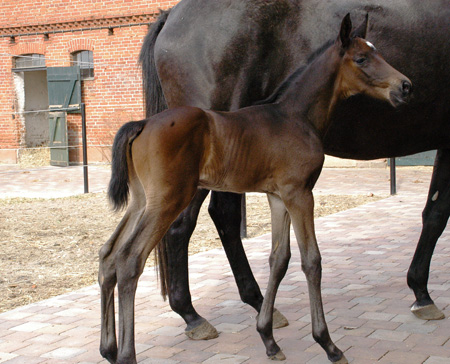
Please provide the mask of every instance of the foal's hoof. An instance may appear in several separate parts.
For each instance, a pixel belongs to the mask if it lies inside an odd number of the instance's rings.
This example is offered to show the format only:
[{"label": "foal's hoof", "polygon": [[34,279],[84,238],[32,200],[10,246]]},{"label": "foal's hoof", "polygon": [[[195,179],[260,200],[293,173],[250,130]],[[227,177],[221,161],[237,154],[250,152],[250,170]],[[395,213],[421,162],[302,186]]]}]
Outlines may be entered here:
[{"label": "foal's hoof", "polygon": [[439,310],[435,304],[432,304],[424,306],[418,306],[416,301],[411,308],[411,312],[417,317],[420,319],[427,320],[440,320],[445,318],[445,317],[444,313],[440,310]]},{"label": "foal's hoof", "polygon": [[106,345],[104,345],[101,343],[99,351],[102,356],[103,357],[110,363],[116,363],[117,359],[118,350],[115,341],[112,341],[112,342]]},{"label": "foal's hoof", "polygon": [[206,320],[204,320],[200,325],[190,330],[186,330],[185,333],[190,339],[195,340],[207,340],[217,338],[219,335],[216,329]]},{"label": "foal's hoof", "polygon": [[331,363],[335,364],[348,364],[348,361],[344,355],[342,355],[341,359],[340,359],[337,361]]},{"label": "foal's hoof", "polygon": [[279,312],[276,308],[274,308],[273,315],[273,329],[276,329],[284,327],[289,325],[289,323],[285,316]]},{"label": "foal's hoof", "polygon": [[269,355],[269,359],[276,361],[281,361],[286,360],[286,357],[282,351],[283,350],[279,350],[276,354],[272,355]]}]

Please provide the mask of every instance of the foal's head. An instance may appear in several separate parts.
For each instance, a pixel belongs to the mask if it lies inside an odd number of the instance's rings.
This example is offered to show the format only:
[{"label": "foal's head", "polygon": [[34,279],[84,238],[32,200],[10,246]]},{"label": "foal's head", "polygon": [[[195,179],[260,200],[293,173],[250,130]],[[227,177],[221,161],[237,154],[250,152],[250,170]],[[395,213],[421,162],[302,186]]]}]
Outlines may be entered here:
[{"label": "foal's head", "polygon": [[384,100],[389,102],[395,107],[408,101],[410,95],[412,90],[412,85],[410,80],[387,63],[378,52],[374,45],[364,39],[366,35],[368,18],[367,15],[363,24],[352,32],[352,24],[348,13],[343,20],[341,26],[340,33],[337,40],[337,45],[340,49],[341,61],[339,67],[335,92],[338,98],[346,98],[359,93],[365,94],[374,98]]}]

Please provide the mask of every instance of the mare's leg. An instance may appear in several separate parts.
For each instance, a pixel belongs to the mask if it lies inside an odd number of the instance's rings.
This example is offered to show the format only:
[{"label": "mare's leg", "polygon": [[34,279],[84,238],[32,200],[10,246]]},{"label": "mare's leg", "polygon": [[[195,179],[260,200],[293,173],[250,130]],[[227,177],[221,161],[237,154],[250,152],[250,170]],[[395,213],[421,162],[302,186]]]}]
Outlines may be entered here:
[{"label": "mare's leg", "polygon": [[[224,249],[233,272],[240,296],[242,301],[250,305],[259,313],[264,299],[253,274],[245,253],[240,235],[241,209],[242,195],[233,193],[219,192],[212,191],[209,209],[209,213],[214,222],[222,242]],[[280,328],[288,325],[288,320],[278,311],[274,311],[274,328]]]},{"label": "mare's leg", "polygon": [[314,204],[312,192],[306,189],[305,190],[295,191],[290,190],[282,196],[291,217],[298,245],[300,250],[302,265],[302,269],[305,274],[307,280],[310,302],[312,329],[312,333],[316,342],[319,343],[326,352],[329,360],[335,363],[348,363],[341,350],[332,342],[325,319],[321,294],[321,277],[322,273],[321,264],[321,257],[316,239],[314,225]]},{"label": "mare's leg", "polygon": [[167,275],[169,288],[168,292],[170,307],[185,320],[187,327],[185,333],[189,338],[199,340],[216,338],[218,334],[215,328],[205,319],[196,312],[192,304],[191,295],[189,289],[188,266],[188,248],[189,240],[195,228],[200,208],[209,192],[210,191],[201,189],[197,191],[196,195],[189,205],[178,217],[172,225],[162,241],[165,245],[167,266]]},{"label": "mare's leg", "polygon": [[111,237],[101,248],[99,254],[99,274],[98,278],[101,294],[101,330],[100,353],[104,357],[111,363],[115,363],[117,358],[117,344],[115,327],[114,289],[117,282],[115,263],[115,255],[118,249],[126,238],[132,231],[142,215],[143,208],[136,200],[135,203],[131,203],[122,219]]},{"label": "mare's leg", "polygon": [[432,179],[426,205],[423,214],[423,226],[421,234],[407,277],[408,285],[414,292],[416,300],[411,309],[416,316],[422,319],[442,319],[446,316],[435,305],[429,294],[427,287],[429,275],[431,259],[438,239],[445,228],[450,214],[450,150],[438,150],[435,162]]},{"label": "mare's leg", "polygon": [[290,219],[283,202],[277,197],[272,195],[268,195],[269,202],[271,210],[272,228],[272,248],[269,260],[270,268],[270,275],[266,294],[260,312],[257,318],[257,329],[266,347],[266,352],[269,358],[277,360],[284,360],[285,356],[275,341],[273,334],[273,323],[272,319],[274,310],[274,302],[279,285],[287,270],[290,257],[290,239],[289,235]]}]

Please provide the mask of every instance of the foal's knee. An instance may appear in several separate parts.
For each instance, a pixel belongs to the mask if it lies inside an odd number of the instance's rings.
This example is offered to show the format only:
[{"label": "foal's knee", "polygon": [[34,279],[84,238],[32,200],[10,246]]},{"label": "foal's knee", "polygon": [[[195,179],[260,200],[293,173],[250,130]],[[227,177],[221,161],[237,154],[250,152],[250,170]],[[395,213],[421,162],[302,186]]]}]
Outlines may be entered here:
[{"label": "foal's knee", "polygon": [[273,330],[272,325],[273,327],[272,315],[268,315],[267,317],[263,317],[260,313],[257,318],[256,328],[258,333],[266,338],[272,336],[273,332]]},{"label": "foal's knee", "polygon": [[319,278],[321,277],[322,267],[321,263],[322,259],[320,255],[317,255],[317,256],[302,262],[302,270],[307,278],[309,279],[318,277]]},{"label": "foal's knee", "polygon": [[141,260],[138,256],[123,254],[119,251],[116,258],[116,267],[118,279],[119,283],[128,281],[137,280],[141,274],[143,270],[143,266],[142,265]]},{"label": "foal's knee", "polygon": [[107,243],[105,243],[100,249],[98,254],[99,256],[99,260],[100,264],[104,263],[105,261],[111,253],[112,249],[112,248],[111,244]]},{"label": "foal's knee", "polygon": [[269,258],[269,264],[271,269],[276,276],[284,276],[287,270],[290,258],[291,258],[291,254],[290,249],[283,249],[283,251],[281,252],[272,252]]},{"label": "foal's knee", "polygon": [[103,290],[107,290],[113,288],[116,283],[116,272],[114,263],[114,259],[112,259],[110,255],[110,251],[111,250],[104,246],[100,249],[99,256],[99,263],[98,280],[99,284]]}]

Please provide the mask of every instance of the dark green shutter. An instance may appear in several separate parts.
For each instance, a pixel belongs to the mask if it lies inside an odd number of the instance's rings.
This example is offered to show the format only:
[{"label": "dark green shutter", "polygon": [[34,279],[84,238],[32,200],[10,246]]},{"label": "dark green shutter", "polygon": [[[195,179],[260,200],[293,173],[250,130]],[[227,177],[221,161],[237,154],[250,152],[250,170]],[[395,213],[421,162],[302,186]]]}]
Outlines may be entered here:
[{"label": "dark green shutter", "polygon": [[49,121],[50,139],[49,143],[50,151],[50,164],[56,166],[69,166],[69,160],[68,136],[67,125],[67,109],[73,109],[69,111],[79,112],[81,102],[80,69],[77,65],[76,67],[47,67],[47,74],[48,95],[49,103],[49,109],[54,111],[49,111]]},{"label": "dark green shutter", "polygon": [[403,157],[396,158],[396,165],[399,166],[433,166],[436,154],[436,153],[435,149],[434,151],[430,151],[407,156]]},{"label": "dark green shutter", "polygon": [[73,67],[47,67],[47,74],[48,92],[49,100],[49,109],[56,109],[79,108],[81,101],[80,72],[80,68],[77,66]]},{"label": "dark green shutter", "polygon": [[50,139],[49,143],[50,151],[50,164],[54,166],[62,166],[64,167],[69,165],[68,135],[67,129],[66,116],[66,112],[49,112],[49,121]]}]

